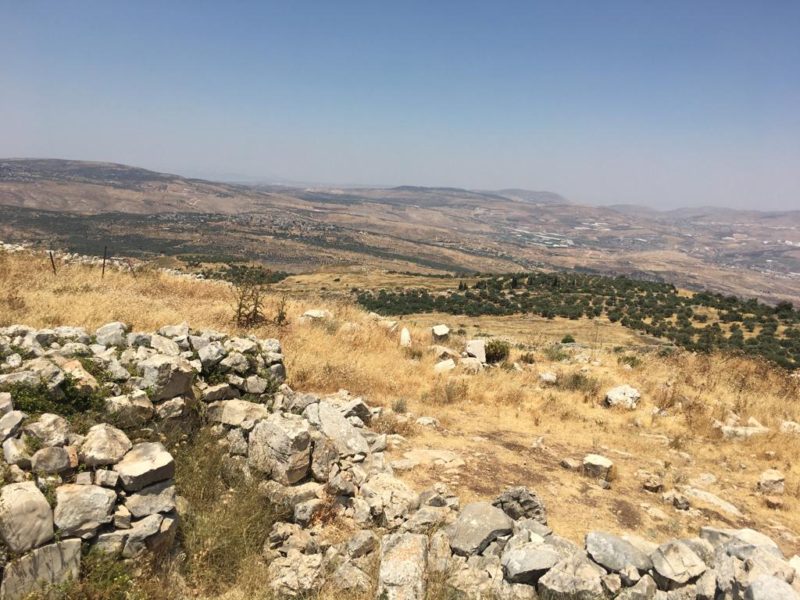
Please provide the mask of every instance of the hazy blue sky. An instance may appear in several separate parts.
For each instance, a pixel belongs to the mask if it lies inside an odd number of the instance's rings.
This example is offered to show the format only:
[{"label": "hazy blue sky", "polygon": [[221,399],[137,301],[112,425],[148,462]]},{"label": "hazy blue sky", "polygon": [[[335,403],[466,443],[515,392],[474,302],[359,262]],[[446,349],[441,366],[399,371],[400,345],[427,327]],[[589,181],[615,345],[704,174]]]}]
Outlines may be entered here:
[{"label": "hazy blue sky", "polygon": [[712,204],[742,207],[800,209],[800,1],[637,1],[534,2],[286,0],[279,2],[143,2],[0,0],[0,156],[53,157],[115,161],[184,174],[340,183],[442,185],[481,188],[519,187],[554,190],[580,202],[621,202],[666,206]]}]

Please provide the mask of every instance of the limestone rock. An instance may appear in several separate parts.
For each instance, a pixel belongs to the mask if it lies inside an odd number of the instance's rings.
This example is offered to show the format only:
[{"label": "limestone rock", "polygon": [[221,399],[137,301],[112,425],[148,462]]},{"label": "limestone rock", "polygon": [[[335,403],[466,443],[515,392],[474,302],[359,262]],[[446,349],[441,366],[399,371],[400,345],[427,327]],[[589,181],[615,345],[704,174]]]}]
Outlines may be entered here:
[{"label": "limestone rock", "polygon": [[12,410],[0,417],[0,442],[3,442],[10,437],[16,434],[22,424],[27,416],[24,412]]},{"label": "limestone rock", "polygon": [[773,576],[764,575],[755,579],[746,589],[744,595],[744,600],[798,600],[800,596],[790,585],[781,579]]},{"label": "limestone rock", "polygon": [[88,432],[80,448],[79,454],[81,462],[90,467],[95,467],[115,464],[120,461],[131,448],[132,444],[124,432],[108,424],[99,424],[91,427]]},{"label": "limestone rock", "polygon": [[127,344],[126,334],[129,328],[124,323],[118,322],[113,322],[96,329],[95,336],[97,343],[107,347],[114,346],[120,348],[125,348]]},{"label": "limestone rock", "polygon": [[452,359],[446,359],[435,364],[433,368],[435,374],[442,374],[454,370],[456,367],[456,362]]},{"label": "limestone rock", "polygon": [[124,427],[140,427],[152,419],[155,413],[154,405],[143,390],[137,390],[129,394],[111,397],[105,399],[105,409],[108,414],[113,416],[115,422]]},{"label": "limestone rock", "polygon": [[590,532],[586,537],[585,543],[587,554],[598,564],[613,572],[618,572],[628,565],[635,567],[641,574],[650,570],[653,565],[648,555],[638,549],[629,542],[611,534],[600,532]]},{"label": "limestone rock", "polygon": [[66,484],[56,488],[56,506],[54,514],[54,524],[64,536],[91,537],[101,525],[111,522],[113,517],[113,509],[116,502],[116,493],[112,490],[94,485],[86,485]]},{"label": "limestone rock", "polygon": [[685,544],[679,541],[673,540],[661,545],[651,556],[656,576],[667,582],[662,587],[669,589],[675,586],[685,585],[697,578],[705,572],[707,568],[702,559]]},{"label": "limestone rock", "polygon": [[242,400],[225,400],[208,404],[208,417],[210,421],[233,427],[240,427],[244,421],[257,421],[265,418],[270,414],[268,409],[264,405]]},{"label": "limestone rock", "polygon": [[310,468],[311,456],[311,439],[308,421],[298,416],[290,415],[271,414],[255,426],[249,437],[248,462],[249,466],[269,476],[276,481],[285,485],[290,485],[298,482],[305,478]]},{"label": "limestone rock", "polygon": [[378,588],[377,597],[389,600],[424,600],[426,596],[427,582],[427,569],[428,539],[425,535],[405,533],[398,533],[385,535],[381,544],[381,563],[378,578]]},{"label": "limestone rock", "polygon": [[279,557],[272,561],[268,567],[269,587],[275,596],[281,598],[289,598],[304,597],[319,588],[319,579],[322,569],[322,554],[303,554],[292,548],[285,557]]},{"label": "limestone rock", "polygon": [[140,490],[145,487],[157,482],[173,478],[175,471],[174,459],[160,442],[147,442],[136,444],[116,466],[115,469],[119,474],[123,488],[128,492]]},{"label": "limestone rock", "polygon": [[125,500],[125,506],[134,518],[140,518],[154,514],[172,512],[176,506],[176,492],[173,480],[166,480],[146,487],[135,493],[129,495]]},{"label": "limestone rock", "polygon": [[407,517],[409,512],[418,502],[418,495],[406,484],[401,480],[387,473],[378,473],[367,480],[361,487],[360,493],[368,505],[371,513],[379,525],[392,529],[398,527]]},{"label": "limestone rock", "polygon": [[322,401],[305,408],[304,414],[310,423],[316,427],[333,442],[341,457],[369,453],[369,446],[363,435],[345,417],[333,404],[327,401]]},{"label": "limestone rock", "polygon": [[181,357],[161,355],[155,355],[139,363],[138,368],[142,376],[141,387],[151,391],[150,396],[151,400],[155,402],[176,397],[177,396],[192,395],[192,385],[194,381],[194,371],[188,361]]},{"label": "limestone rock", "polygon": [[58,415],[48,413],[44,413],[35,421],[26,425],[23,429],[24,433],[39,440],[42,446],[62,446],[66,444],[69,432],[69,425],[65,418]]},{"label": "limestone rock", "polygon": [[70,453],[63,447],[46,447],[35,452],[31,458],[31,469],[35,472],[49,475],[63,473],[69,470],[72,466],[70,458]]},{"label": "limestone rock", "polygon": [[515,521],[524,518],[533,519],[544,525],[547,524],[546,510],[542,502],[535,492],[524,487],[511,487],[505,491],[491,503],[502,510]]},{"label": "limestone rock", "polygon": [[53,516],[52,511],[45,497],[33,482],[21,482],[4,486],[0,491],[0,536],[7,547],[13,552],[20,554],[45,543],[53,539]]},{"label": "limestone rock", "polygon": [[760,477],[758,484],[758,490],[762,493],[772,495],[782,495],[785,490],[785,477],[781,472],[774,469],[770,469],[763,472]]},{"label": "limestone rock", "polygon": [[601,578],[606,574],[604,570],[593,563],[582,553],[577,553],[567,558],[563,559],[539,579],[537,588],[541,600],[565,600],[569,599],[592,600],[604,600],[606,597]]},{"label": "limestone rock", "polygon": [[485,502],[477,502],[465,506],[454,523],[449,527],[448,532],[451,548],[454,553],[463,556],[468,556],[481,553],[490,543],[500,536],[511,534],[513,527],[513,520],[500,509]]},{"label": "limestone rock", "polygon": [[612,481],[614,474],[614,465],[611,460],[601,455],[595,454],[587,454],[583,460],[583,469],[585,474],[590,477],[606,481]]},{"label": "limestone rock", "polygon": [[0,588],[0,598],[7,600],[20,600],[43,589],[77,579],[79,575],[81,555],[81,541],[77,539],[70,539],[39,548],[28,554],[11,562],[5,566],[2,584]]},{"label": "limestone rock", "polygon": [[449,337],[450,329],[447,325],[441,324],[432,327],[432,338],[434,342],[439,342],[446,341]]},{"label": "limestone rock", "polygon": [[468,356],[478,359],[482,363],[486,363],[486,352],[485,348],[486,344],[484,339],[479,339],[466,341],[465,350]]},{"label": "limestone rock", "polygon": [[629,385],[625,384],[611,389],[606,393],[604,402],[607,406],[614,407],[618,406],[623,408],[630,409],[635,409],[641,396],[638,390]]},{"label": "limestone rock", "polygon": [[501,561],[507,581],[514,583],[523,583],[535,586],[541,577],[561,560],[559,553],[552,547],[539,542],[528,542],[511,548],[507,546],[501,557]]}]

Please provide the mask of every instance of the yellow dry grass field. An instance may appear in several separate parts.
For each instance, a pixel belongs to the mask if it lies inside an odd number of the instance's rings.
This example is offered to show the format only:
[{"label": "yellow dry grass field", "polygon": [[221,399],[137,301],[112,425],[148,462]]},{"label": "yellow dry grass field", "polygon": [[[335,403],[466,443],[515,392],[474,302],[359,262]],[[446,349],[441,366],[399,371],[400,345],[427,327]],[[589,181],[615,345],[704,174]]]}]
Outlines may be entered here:
[{"label": "yellow dry grass field", "polygon": [[[289,383],[294,389],[324,393],[347,389],[374,405],[399,408],[405,403],[410,413],[435,417],[442,425],[437,429],[406,425],[407,445],[393,451],[393,460],[416,448],[450,452],[456,463],[422,465],[398,474],[419,489],[444,480],[466,502],[477,498],[490,499],[510,485],[530,486],[544,499],[553,530],[580,543],[590,529],[634,533],[654,541],[696,533],[700,525],[751,526],[772,536],[789,556],[800,550],[800,437],[778,432],[781,420],[800,420],[800,380],[758,361],[722,355],[700,356],[679,352],[669,357],[644,349],[619,352],[614,346],[643,346],[640,339],[617,325],[584,321],[485,319],[432,315],[404,318],[414,340],[411,349],[399,347],[399,327],[391,331],[343,298],[313,291],[312,275],[283,283],[267,300],[267,314],[274,314],[283,294],[287,292],[288,323],[281,327],[267,323],[251,333],[279,338],[284,346]],[[94,328],[112,320],[128,321],[136,331],[187,321],[192,327],[233,330],[230,290],[227,284],[170,276],[154,270],[133,275],[111,271],[101,280],[98,268],[64,265],[54,277],[44,256],[0,256],[0,325],[23,323],[39,327],[67,324]],[[496,367],[471,376],[458,369],[446,375],[434,376],[429,325],[438,320],[465,331],[445,344],[460,352],[467,335],[500,336],[513,342],[510,363],[519,362],[519,369]],[[692,511],[679,511],[642,487],[643,470],[663,478],[666,487],[699,486],[738,507],[740,518],[692,499]],[[563,458],[581,459],[592,451],[613,459],[617,474],[609,491],[578,473],[558,466]],[[724,419],[733,411],[745,422],[751,416],[770,428],[770,433],[739,442],[723,440],[712,421]],[[761,472],[775,467],[786,475],[786,492],[781,509],[770,509],[756,488]],[[606,389],[626,383],[640,389],[643,398],[635,410],[608,409],[601,404]],[[328,308],[334,317],[316,325],[300,323],[299,316],[309,308]],[[570,332],[580,347],[553,352],[551,343]],[[558,374],[559,384],[546,386],[538,378],[544,370]],[[353,284],[338,274],[342,288]]]}]

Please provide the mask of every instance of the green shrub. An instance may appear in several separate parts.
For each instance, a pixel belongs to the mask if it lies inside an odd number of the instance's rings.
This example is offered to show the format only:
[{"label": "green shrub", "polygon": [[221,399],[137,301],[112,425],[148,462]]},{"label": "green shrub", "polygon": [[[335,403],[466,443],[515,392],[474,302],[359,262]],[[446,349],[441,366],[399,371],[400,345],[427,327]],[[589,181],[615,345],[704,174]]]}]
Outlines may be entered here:
[{"label": "green shrub", "polygon": [[486,355],[486,359],[488,363],[497,363],[507,360],[510,352],[510,344],[504,340],[492,339],[487,342],[485,347]]},{"label": "green shrub", "polygon": [[567,334],[561,339],[561,343],[564,344],[571,344],[575,343],[575,339],[571,334]]},{"label": "green shrub", "polygon": [[407,412],[407,402],[405,398],[396,398],[392,403],[392,407],[393,411],[399,414],[403,414]]},{"label": "green shrub", "polygon": [[597,393],[600,389],[600,384],[598,380],[585,374],[579,372],[575,372],[558,379],[558,387],[571,391],[579,391],[587,393]]},{"label": "green shrub", "polygon": [[559,346],[555,344],[544,349],[545,357],[549,360],[553,362],[559,362],[565,360],[570,356]]},{"label": "green shrub", "polygon": [[[58,389],[51,391],[44,382],[34,385],[19,383],[13,384],[7,388],[14,400],[14,405],[16,409],[34,416],[44,413],[53,413],[68,418],[100,413],[104,407],[104,396],[100,390],[87,391],[77,384],[73,378],[68,375]],[[59,388],[63,396],[59,398]]]},{"label": "green shrub", "polygon": [[532,364],[536,362],[533,353],[529,352],[528,352],[521,354],[519,357],[519,361],[525,364]]},{"label": "green shrub", "polygon": [[641,360],[638,356],[632,355],[626,355],[618,357],[618,364],[625,364],[630,366],[634,368],[641,365]]}]

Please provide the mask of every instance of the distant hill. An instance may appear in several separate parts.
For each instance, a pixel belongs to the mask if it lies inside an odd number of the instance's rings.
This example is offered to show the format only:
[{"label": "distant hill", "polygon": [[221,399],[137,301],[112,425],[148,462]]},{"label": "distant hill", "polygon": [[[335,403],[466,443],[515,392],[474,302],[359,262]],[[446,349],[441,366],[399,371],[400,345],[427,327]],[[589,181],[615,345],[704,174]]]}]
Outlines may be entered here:
[{"label": "distant hill", "polygon": [[538,204],[573,204],[573,203],[557,193],[546,191],[535,191],[513,188],[496,190],[494,193],[498,195],[503,196],[510,199]]},{"label": "distant hill", "polygon": [[703,207],[665,211],[636,206],[587,206],[574,203],[554,192],[509,188],[492,191],[423,186],[363,187],[249,185],[206,181],[112,163],[46,159],[0,159],[0,240],[26,240],[93,253],[112,243],[117,252],[141,256],[165,254],[200,263],[231,259],[261,261],[286,271],[345,265],[398,271],[453,272],[510,272],[543,269],[576,269],[586,272],[633,275],[672,282],[689,289],[702,288],[775,302],[786,298],[800,305],[800,212],[765,213]]}]

